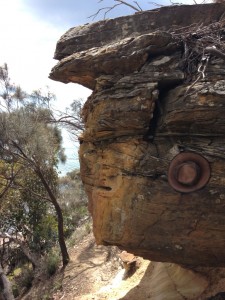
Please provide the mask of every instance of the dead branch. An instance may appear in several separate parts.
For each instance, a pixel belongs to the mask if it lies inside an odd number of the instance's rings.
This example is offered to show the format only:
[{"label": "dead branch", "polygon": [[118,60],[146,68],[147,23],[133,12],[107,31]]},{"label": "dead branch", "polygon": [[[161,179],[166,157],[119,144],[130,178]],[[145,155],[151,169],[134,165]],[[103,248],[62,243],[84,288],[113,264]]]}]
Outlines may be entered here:
[{"label": "dead branch", "polygon": [[138,1],[134,1],[134,3],[138,6],[136,7],[130,4],[125,1],[121,0],[113,0],[115,1],[125,5],[129,7],[138,12],[141,11],[142,11],[142,10],[137,2]]},{"label": "dead branch", "polygon": [[105,19],[107,14],[116,7],[122,4],[115,4],[115,5],[111,7],[107,7],[101,8],[94,14],[88,17],[88,18],[92,18],[93,21],[97,16],[98,16],[101,11],[105,11],[104,15],[104,19]]},{"label": "dead branch", "polygon": [[[93,21],[100,13],[100,12],[104,11],[104,19],[105,19],[108,13],[117,7],[121,5],[124,5],[129,7],[135,11],[138,12],[143,11],[138,2],[137,1],[133,1],[135,5],[133,5],[123,0],[115,0],[113,1],[117,3],[109,7],[103,7],[99,9],[96,13],[88,17],[88,18],[92,18]],[[103,2],[105,0],[100,0],[99,3]]]},{"label": "dead branch", "polygon": [[66,125],[67,125],[71,126],[69,127],[75,130],[80,130],[82,131],[84,129],[83,124],[82,124],[80,119],[75,117],[71,115],[65,115],[58,118],[55,118],[49,121],[50,123],[54,123]]},{"label": "dead branch", "polygon": [[193,24],[189,26],[181,28],[176,29],[172,28],[170,32],[179,42],[183,47],[183,58],[181,66],[186,76],[186,81],[189,82],[194,81],[188,88],[184,96],[184,98],[191,95],[190,91],[197,82],[201,80],[204,80],[208,64],[212,56],[221,58],[225,60],[225,39],[224,20],[220,19],[220,21],[212,23],[209,25],[203,26],[203,24]]},{"label": "dead branch", "polygon": [[139,9],[139,11],[143,11],[138,2],[136,1],[133,2],[137,5],[137,6]]},{"label": "dead branch", "polygon": [[225,60],[225,53],[223,53],[217,49],[215,48],[217,47],[213,46],[211,47],[206,47],[205,49],[206,53],[209,53]]},{"label": "dead branch", "polygon": [[[182,66],[183,70],[186,75],[186,80],[190,82],[190,81],[195,80],[189,89],[200,80],[204,78],[208,63],[212,56],[215,56],[220,58],[225,59],[225,38],[224,23],[221,19],[221,21],[213,23],[204,27],[203,24],[193,24],[190,26],[185,27],[171,30],[171,34],[180,41],[181,45],[183,45],[183,55]],[[185,96],[187,96],[187,92]]]},{"label": "dead branch", "polygon": [[147,2],[150,4],[158,7],[163,7],[167,5],[160,4],[156,2]]}]

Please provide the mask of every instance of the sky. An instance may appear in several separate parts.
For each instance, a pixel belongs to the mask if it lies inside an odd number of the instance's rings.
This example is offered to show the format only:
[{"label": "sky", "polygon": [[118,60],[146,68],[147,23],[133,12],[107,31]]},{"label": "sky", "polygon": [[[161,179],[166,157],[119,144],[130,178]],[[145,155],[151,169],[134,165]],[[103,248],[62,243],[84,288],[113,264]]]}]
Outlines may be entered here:
[{"label": "sky", "polygon": [[[62,110],[69,106],[73,99],[86,99],[90,95],[91,91],[77,84],[65,84],[50,80],[48,76],[52,68],[57,62],[53,57],[57,41],[69,28],[80,25],[100,20],[104,18],[104,12],[100,12],[98,16],[94,20],[88,17],[94,14],[103,7],[109,7],[113,5],[114,0],[12,0],[0,0],[0,65],[8,64],[11,81],[20,86],[26,91],[31,92],[36,89],[45,89],[46,85],[56,96],[57,100],[54,104],[55,108]],[[65,167],[60,166],[62,176],[67,172],[79,166],[77,155],[77,144],[71,141],[68,135],[63,130],[64,142],[68,161]],[[121,5],[110,12],[106,18],[113,18],[118,16],[131,14],[135,12],[127,6]],[[148,0],[139,0],[138,2],[143,10],[148,9],[156,8],[156,6],[151,5]],[[156,2],[164,5],[167,0],[162,0]],[[126,0],[133,5],[134,1]]]}]

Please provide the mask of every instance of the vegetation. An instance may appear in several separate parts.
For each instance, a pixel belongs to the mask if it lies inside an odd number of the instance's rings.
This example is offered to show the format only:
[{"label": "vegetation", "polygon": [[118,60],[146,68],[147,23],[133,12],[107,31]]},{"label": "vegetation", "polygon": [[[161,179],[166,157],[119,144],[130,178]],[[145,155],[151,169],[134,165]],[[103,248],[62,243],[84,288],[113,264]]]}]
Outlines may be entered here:
[{"label": "vegetation", "polygon": [[[32,281],[36,274],[43,272],[43,262],[46,266],[45,273],[49,276],[55,273],[59,265],[59,256],[56,250],[55,246],[59,245],[63,268],[69,261],[69,256],[66,244],[65,237],[69,237],[79,222],[87,213],[86,200],[80,183],[75,183],[79,177],[77,172],[73,172],[63,179],[58,178],[57,165],[59,161],[64,162],[66,158],[61,144],[62,140],[59,124],[64,124],[75,133],[83,127],[79,116],[80,106],[78,102],[74,101],[70,108],[71,115],[65,114],[56,119],[50,107],[50,102],[55,98],[48,90],[45,95],[38,90],[29,95],[19,87],[12,84],[9,77],[7,65],[6,64],[0,68],[0,211],[1,215],[0,226],[0,283],[5,299],[13,299],[10,283],[6,275],[13,274],[17,267],[22,267],[15,286],[28,288],[32,285]],[[79,190],[77,197],[74,199],[74,188]],[[14,291],[19,291],[14,285]]]},{"label": "vegetation", "polygon": [[[75,170],[66,174],[68,175],[59,179],[59,202],[64,214],[65,232],[66,237],[70,237],[73,232],[74,232],[74,228],[78,227],[85,219],[88,215],[87,202],[87,197],[84,191],[83,186],[81,182],[79,170]],[[76,190],[76,198],[74,196]]]}]

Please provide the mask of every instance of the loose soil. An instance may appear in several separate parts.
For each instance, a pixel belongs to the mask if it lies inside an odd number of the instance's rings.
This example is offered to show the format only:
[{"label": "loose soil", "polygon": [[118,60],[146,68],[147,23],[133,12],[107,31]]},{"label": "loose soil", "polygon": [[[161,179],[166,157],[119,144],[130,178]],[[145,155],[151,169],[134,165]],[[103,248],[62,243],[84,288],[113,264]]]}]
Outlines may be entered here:
[{"label": "loose soil", "polygon": [[71,260],[67,267],[54,276],[47,280],[40,278],[37,280],[32,288],[21,300],[118,300],[145,300],[149,299],[156,300],[181,300],[186,299],[201,300],[205,300],[219,292],[225,292],[225,270],[221,269],[219,279],[214,284],[210,284],[211,279],[204,275],[185,269],[173,264],[151,262],[138,257],[136,270],[130,274],[124,269],[119,257],[120,250],[116,247],[112,247],[96,246],[93,235],[90,233],[78,244],[70,248],[70,256]]}]

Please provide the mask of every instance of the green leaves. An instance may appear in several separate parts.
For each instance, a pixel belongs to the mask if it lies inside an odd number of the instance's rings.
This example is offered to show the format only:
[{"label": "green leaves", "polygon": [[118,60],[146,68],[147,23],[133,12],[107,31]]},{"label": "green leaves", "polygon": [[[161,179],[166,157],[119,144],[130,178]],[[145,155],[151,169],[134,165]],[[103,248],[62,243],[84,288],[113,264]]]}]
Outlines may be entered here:
[{"label": "green leaves", "polygon": [[[52,247],[58,239],[64,265],[68,264],[69,258],[64,238],[64,228],[62,211],[57,201],[58,193],[58,182],[57,165],[58,161],[65,161],[66,157],[61,144],[62,140],[61,132],[50,108],[50,102],[56,97],[48,89],[45,93],[41,90],[36,90],[30,95],[26,93],[18,86],[12,85],[9,77],[7,64],[0,68],[0,161],[2,161],[4,167],[9,165],[13,169],[17,170],[8,178],[4,175],[0,180],[2,183],[2,189],[0,186],[0,201],[4,204],[1,208],[1,213],[4,215],[0,221],[0,232],[12,234],[10,241],[17,242],[27,258],[36,266],[36,260],[34,257],[43,255],[47,249]],[[16,237],[19,232],[21,235],[21,240]]]}]

